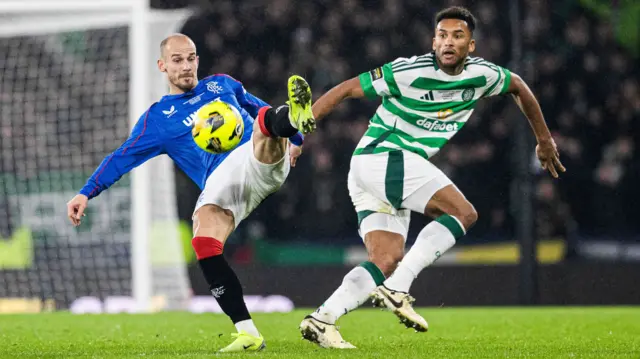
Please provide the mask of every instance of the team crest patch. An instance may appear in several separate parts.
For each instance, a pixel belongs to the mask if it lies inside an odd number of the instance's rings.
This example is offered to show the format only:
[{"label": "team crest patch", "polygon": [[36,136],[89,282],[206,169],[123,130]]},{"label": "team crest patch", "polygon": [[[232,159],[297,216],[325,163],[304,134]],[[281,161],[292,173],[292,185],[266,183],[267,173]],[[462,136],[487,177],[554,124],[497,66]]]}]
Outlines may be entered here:
[{"label": "team crest patch", "polygon": [[222,93],[223,89],[216,81],[214,81],[212,82],[207,83],[207,90],[216,94]]},{"label": "team crest patch", "polygon": [[377,80],[383,77],[382,70],[381,68],[378,68],[374,69],[369,72],[373,81]]},{"label": "team crest patch", "polygon": [[469,89],[465,89],[462,93],[462,100],[465,101],[469,101],[473,99],[475,93],[475,89],[471,88],[467,88]]}]

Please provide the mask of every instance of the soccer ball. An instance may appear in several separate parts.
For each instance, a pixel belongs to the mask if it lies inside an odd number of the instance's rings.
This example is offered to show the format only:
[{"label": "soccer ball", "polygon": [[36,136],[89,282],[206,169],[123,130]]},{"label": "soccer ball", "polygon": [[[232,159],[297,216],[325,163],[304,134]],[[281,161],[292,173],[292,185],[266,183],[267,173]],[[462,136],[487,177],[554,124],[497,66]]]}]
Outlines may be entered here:
[{"label": "soccer ball", "polygon": [[220,154],[230,151],[238,145],[244,134],[244,124],[243,119],[240,113],[234,106],[220,100],[216,100],[201,107],[197,112],[192,131],[192,135],[196,144],[202,149],[213,154]]}]

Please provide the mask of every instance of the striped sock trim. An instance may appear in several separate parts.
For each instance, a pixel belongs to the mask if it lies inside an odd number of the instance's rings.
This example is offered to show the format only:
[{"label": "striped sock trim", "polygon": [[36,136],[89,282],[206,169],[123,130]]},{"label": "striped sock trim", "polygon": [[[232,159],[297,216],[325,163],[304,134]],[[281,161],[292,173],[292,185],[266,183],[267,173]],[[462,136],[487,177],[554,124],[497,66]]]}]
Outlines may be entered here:
[{"label": "striped sock trim", "polygon": [[267,128],[265,122],[265,120],[266,112],[272,107],[268,106],[264,106],[259,109],[256,119],[258,122],[261,133],[267,137],[274,137]]},{"label": "striped sock trim", "polygon": [[360,266],[367,270],[372,277],[376,285],[377,286],[381,285],[385,280],[384,274],[381,271],[374,263],[367,261],[365,261],[358,266]]},{"label": "striped sock trim", "polygon": [[460,238],[465,235],[465,230],[461,222],[456,218],[447,214],[437,217],[436,221],[446,227],[452,234],[456,240]]}]

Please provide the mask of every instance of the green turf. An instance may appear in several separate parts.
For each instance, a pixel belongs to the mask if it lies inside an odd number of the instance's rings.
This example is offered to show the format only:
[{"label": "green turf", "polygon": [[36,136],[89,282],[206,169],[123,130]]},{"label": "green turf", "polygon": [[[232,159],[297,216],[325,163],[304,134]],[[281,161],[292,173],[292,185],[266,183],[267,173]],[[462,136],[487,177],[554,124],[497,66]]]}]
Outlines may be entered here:
[{"label": "green turf", "polygon": [[[640,308],[587,308],[449,308],[428,308],[419,310],[430,323],[430,332],[416,333],[399,324],[390,313],[369,309],[359,310],[344,317],[340,323],[342,335],[360,349],[350,351],[326,350],[301,340],[297,326],[308,310],[284,314],[255,314],[254,319],[267,339],[267,350],[256,355],[272,358],[324,358],[328,357],[369,358],[587,358],[640,358]],[[43,358],[94,357],[162,358],[215,356],[216,350],[229,343],[232,326],[225,316],[209,314],[168,313],[145,315],[73,315],[66,313],[27,315],[0,315],[0,357]]]}]

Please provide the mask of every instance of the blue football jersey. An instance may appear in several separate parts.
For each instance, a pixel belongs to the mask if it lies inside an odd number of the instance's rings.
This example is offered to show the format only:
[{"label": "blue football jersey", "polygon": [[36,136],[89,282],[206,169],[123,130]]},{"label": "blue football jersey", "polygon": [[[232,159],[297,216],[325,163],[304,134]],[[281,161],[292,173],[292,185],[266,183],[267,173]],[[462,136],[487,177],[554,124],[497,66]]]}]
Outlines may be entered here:
[{"label": "blue football jersey", "polygon": [[253,122],[260,108],[269,105],[246,91],[240,82],[227,75],[218,74],[202,79],[191,91],[181,94],[164,96],[150,107],[140,118],[134,127],[130,136],[119,148],[105,158],[81,190],[80,193],[92,198],[111,186],[125,174],[149,159],[162,154],[167,154],[183,172],[185,172],[202,190],[209,175],[232,151],[222,154],[211,154],[200,149],[195,143],[191,134],[191,127],[196,118],[196,113],[201,106],[216,99],[229,103],[239,109],[244,121],[244,134],[239,146],[250,139],[253,131]]}]

